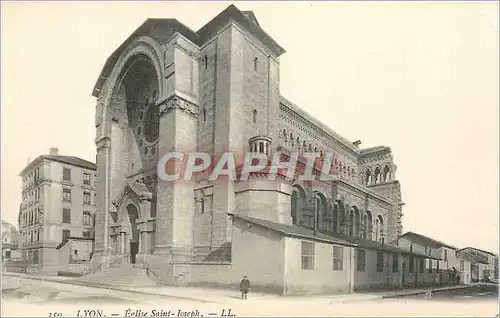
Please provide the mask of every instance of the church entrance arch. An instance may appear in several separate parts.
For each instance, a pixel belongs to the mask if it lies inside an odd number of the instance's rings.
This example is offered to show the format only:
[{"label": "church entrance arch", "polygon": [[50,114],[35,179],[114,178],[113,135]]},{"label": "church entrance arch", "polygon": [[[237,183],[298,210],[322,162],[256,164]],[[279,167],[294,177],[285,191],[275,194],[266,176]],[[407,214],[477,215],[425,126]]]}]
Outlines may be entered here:
[{"label": "church entrance arch", "polygon": [[129,204],[126,209],[127,211],[130,223],[130,231],[131,229],[129,244],[130,242],[130,263],[135,264],[136,262],[136,257],[139,251],[139,232],[136,221],[139,217],[138,208],[133,204]]}]

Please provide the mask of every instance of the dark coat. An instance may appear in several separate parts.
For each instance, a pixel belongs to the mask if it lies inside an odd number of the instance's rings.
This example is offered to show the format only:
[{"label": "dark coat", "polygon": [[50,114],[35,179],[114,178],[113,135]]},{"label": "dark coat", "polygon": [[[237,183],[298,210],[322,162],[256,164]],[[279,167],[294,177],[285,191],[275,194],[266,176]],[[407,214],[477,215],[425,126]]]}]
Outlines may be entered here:
[{"label": "dark coat", "polygon": [[240,283],[240,291],[244,293],[247,293],[249,291],[250,287],[250,282],[248,278],[243,278]]}]

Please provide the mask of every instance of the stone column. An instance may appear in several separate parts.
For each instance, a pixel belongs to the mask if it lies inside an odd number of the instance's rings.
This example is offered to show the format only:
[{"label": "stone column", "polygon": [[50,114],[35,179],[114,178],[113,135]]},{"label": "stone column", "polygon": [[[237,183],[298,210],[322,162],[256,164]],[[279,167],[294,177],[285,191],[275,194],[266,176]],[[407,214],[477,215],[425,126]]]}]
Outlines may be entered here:
[{"label": "stone column", "polygon": [[138,252],[139,254],[143,252],[143,246],[142,248],[143,241],[142,237],[144,233],[145,232],[140,232],[138,236]]},{"label": "stone column", "polygon": [[122,254],[122,255],[126,253],[126,232],[120,232],[120,254]]}]

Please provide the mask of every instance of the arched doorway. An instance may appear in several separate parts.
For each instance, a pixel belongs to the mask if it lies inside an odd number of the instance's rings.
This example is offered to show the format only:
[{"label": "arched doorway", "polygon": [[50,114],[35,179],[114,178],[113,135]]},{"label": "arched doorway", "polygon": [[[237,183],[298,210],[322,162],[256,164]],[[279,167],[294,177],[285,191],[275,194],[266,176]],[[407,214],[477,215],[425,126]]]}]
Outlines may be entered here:
[{"label": "arched doorway", "polygon": [[133,264],[137,263],[136,262],[136,255],[138,254],[139,250],[139,230],[138,230],[136,221],[138,218],[138,210],[136,206],[132,204],[129,204],[126,209],[129,217],[130,225],[130,230],[131,230],[129,242],[130,244],[130,262]]}]

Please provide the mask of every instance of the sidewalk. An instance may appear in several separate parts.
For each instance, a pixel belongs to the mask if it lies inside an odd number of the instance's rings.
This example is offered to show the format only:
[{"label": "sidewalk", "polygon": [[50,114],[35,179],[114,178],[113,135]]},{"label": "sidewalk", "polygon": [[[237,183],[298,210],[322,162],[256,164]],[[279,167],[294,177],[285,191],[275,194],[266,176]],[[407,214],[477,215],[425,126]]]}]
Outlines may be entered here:
[{"label": "sidewalk", "polygon": [[[99,284],[97,284],[76,280],[75,277],[53,276],[46,276],[31,274],[23,274],[19,273],[3,272],[1,276],[10,277],[16,277],[16,278],[60,283],[113,290],[142,294],[160,296],[166,296],[166,297],[205,303],[224,303],[232,299],[239,299],[239,291],[192,287],[176,286],[134,287]],[[266,298],[273,297],[273,295],[253,293],[253,298]]]},{"label": "sidewalk", "polygon": [[[43,276],[39,275],[4,272],[3,276],[45,281],[99,288],[135,293],[168,297],[206,303],[226,303],[240,299],[239,291],[219,289],[215,289],[204,287],[168,286],[142,287],[135,287],[97,284],[93,284],[76,280],[74,277],[54,276]],[[251,292],[251,299],[268,300],[277,300],[299,302],[342,303],[361,301],[369,301],[423,294],[427,292],[429,288],[422,288],[420,289],[408,289],[404,290],[364,293],[341,294],[306,295],[300,296],[284,296],[269,294]],[[434,292],[449,290],[472,288],[474,285],[459,285],[457,286],[446,286],[434,288]]]},{"label": "sidewalk", "polygon": [[[406,289],[394,291],[389,291],[377,293],[378,294],[380,294],[382,298],[394,298],[408,296],[423,294],[427,293],[428,292],[430,287],[426,287],[428,288],[410,289]],[[470,285],[451,285],[453,286],[433,287],[433,292],[464,289],[472,288],[474,286]]]}]

